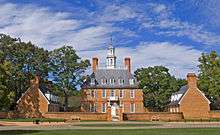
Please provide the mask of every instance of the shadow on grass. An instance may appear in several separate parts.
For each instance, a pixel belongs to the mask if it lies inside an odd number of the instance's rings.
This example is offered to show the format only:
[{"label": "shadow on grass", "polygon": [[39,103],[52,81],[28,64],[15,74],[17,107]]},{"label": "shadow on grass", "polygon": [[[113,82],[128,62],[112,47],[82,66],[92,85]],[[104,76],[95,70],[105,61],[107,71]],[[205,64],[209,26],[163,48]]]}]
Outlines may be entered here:
[{"label": "shadow on grass", "polygon": [[40,132],[41,131],[35,130],[2,130],[1,132],[0,130],[0,135],[17,135],[28,134]]}]

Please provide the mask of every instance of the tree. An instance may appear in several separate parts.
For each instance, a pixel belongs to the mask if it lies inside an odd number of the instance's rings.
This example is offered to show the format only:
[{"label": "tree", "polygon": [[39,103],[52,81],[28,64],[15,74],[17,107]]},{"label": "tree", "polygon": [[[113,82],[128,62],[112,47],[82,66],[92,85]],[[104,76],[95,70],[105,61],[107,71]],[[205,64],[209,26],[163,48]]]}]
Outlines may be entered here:
[{"label": "tree", "polygon": [[[0,50],[2,50],[1,62],[6,61],[10,62],[12,67],[10,71],[11,75],[9,79],[11,84],[10,85],[10,89],[14,91],[15,95],[14,102],[15,103],[22,94],[26,91],[30,84],[29,83],[33,76],[37,74],[41,76],[43,79],[47,78],[48,70],[47,71],[49,57],[48,59],[48,51],[45,50],[34,45],[30,42],[25,43],[20,40],[21,39],[12,38],[8,35],[0,34]],[[45,81],[43,80],[42,79],[41,83]]]},{"label": "tree", "polygon": [[137,69],[135,72],[135,76],[140,83],[140,87],[143,89],[144,95],[144,105],[151,111],[164,111],[169,103],[170,101],[170,97],[173,92],[177,91],[180,87],[186,83],[186,81],[181,79],[177,79],[173,76],[170,75],[169,71],[170,70],[165,67],[161,66],[154,66],[156,67],[152,67]]},{"label": "tree", "polygon": [[7,111],[9,109],[10,105],[13,100],[12,100],[14,96],[14,92],[10,89],[10,79],[9,79],[11,76],[11,69],[12,67],[10,62],[3,60],[3,53],[4,52],[0,51],[0,111]]},{"label": "tree", "polygon": [[50,66],[51,77],[54,83],[59,86],[62,91],[64,95],[65,100],[64,103],[64,110],[67,111],[68,105],[68,98],[69,96],[74,94],[74,91],[76,94],[77,87],[82,84],[82,80],[83,74],[88,66],[90,66],[89,60],[81,60],[81,58],[77,55],[75,50],[70,46],[64,46],[62,47],[54,50],[50,52],[50,61],[49,68]]},{"label": "tree", "polygon": [[213,51],[209,54],[207,54],[203,53],[201,57],[199,59],[200,64],[199,65],[200,70],[199,79],[199,85],[200,89],[204,91],[205,93],[209,98],[212,103],[211,107],[213,108],[211,109],[220,109],[220,72],[220,56],[214,51]]}]

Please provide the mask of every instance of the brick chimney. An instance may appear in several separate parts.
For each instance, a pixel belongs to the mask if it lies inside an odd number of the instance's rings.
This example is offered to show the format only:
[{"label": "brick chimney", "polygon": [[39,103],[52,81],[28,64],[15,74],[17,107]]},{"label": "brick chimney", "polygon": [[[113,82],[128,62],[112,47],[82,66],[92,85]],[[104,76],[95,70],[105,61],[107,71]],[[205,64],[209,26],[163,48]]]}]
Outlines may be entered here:
[{"label": "brick chimney", "polygon": [[128,57],[127,57],[124,59],[125,67],[129,72],[130,74],[131,72],[131,59]]},{"label": "brick chimney", "polygon": [[196,77],[195,73],[188,73],[187,76],[188,87],[191,88],[197,88],[197,75]]},{"label": "brick chimney", "polygon": [[98,67],[98,59],[99,58],[95,57],[93,58],[92,59],[92,68],[93,72],[97,72],[96,71]]}]

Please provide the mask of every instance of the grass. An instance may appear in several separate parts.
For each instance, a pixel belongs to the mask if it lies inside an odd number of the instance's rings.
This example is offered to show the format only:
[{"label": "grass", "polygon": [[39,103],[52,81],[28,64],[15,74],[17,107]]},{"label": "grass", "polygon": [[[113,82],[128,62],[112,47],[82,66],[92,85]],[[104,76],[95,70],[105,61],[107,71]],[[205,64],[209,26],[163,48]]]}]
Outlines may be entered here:
[{"label": "grass", "polygon": [[80,129],[74,130],[61,130],[43,131],[33,131],[35,130],[29,131],[25,130],[11,131],[0,131],[0,135],[64,135],[62,134],[67,135],[219,135],[220,129],[220,128],[205,128],[201,129],[197,128],[193,129],[191,128],[187,128],[189,129],[125,129],[117,130],[119,129],[111,130],[78,130]]},{"label": "grass", "polygon": [[0,121],[13,122],[32,122],[38,120],[40,121],[38,122],[64,122],[64,119],[56,119],[42,118],[9,118],[5,119],[0,119]]}]

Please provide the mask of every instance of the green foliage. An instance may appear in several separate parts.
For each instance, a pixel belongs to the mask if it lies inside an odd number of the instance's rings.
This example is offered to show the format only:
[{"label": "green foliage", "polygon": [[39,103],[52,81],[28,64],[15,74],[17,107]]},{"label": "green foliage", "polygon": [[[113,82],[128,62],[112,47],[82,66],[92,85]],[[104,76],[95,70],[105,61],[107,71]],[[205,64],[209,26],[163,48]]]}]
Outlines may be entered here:
[{"label": "green foliage", "polygon": [[135,71],[135,75],[138,81],[140,82],[140,86],[143,90],[144,94],[144,103],[147,108],[151,111],[164,111],[166,107],[169,103],[170,102],[169,100],[172,93],[176,91],[183,85],[186,83],[185,80],[177,79],[174,77],[170,75],[169,71],[170,70],[165,67],[161,66],[154,66],[156,67],[151,67],[138,69]]},{"label": "green foliage", "polygon": [[12,99],[14,98],[14,92],[10,89],[10,85],[11,69],[11,63],[7,61],[2,61],[0,64],[0,110],[5,111],[9,109],[10,105],[13,101]]},{"label": "green foliage", "polygon": [[213,104],[212,104],[213,109],[220,109],[220,103],[219,105],[220,97],[220,56],[216,53],[218,52],[213,51],[209,54],[205,54],[203,53],[201,57],[199,59],[200,64],[199,65],[200,70],[199,79],[199,85],[200,89],[204,91],[205,93],[209,98]]},{"label": "green foliage", "polygon": [[[39,74],[44,80],[47,76],[48,72],[47,68],[48,66],[48,52],[43,49],[38,47],[34,45],[30,42],[26,43],[25,42],[21,42],[20,39],[10,38],[12,37],[2,34],[0,34],[0,60],[2,64],[4,61],[8,61],[10,63],[11,67],[9,73],[10,71],[10,78],[8,75],[7,82],[8,82],[10,87],[5,89],[6,92],[9,88],[11,92],[12,90],[14,95],[15,95],[13,99],[15,104],[18,99],[27,89],[29,87],[29,83],[33,76]],[[4,79],[1,82],[7,81]],[[1,106],[0,111],[2,108]]]},{"label": "green foliage", "polygon": [[50,71],[52,74],[53,81],[62,91],[65,97],[65,108],[69,107],[68,106],[68,97],[71,95],[75,95],[73,94],[77,92],[77,86],[81,85],[82,83],[83,74],[88,66],[90,66],[89,60],[80,60],[82,59],[78,56],[73,48],[69,46],[63,46],[63,47],[56,49],[50,52],[50,62],[49,67]]}]

